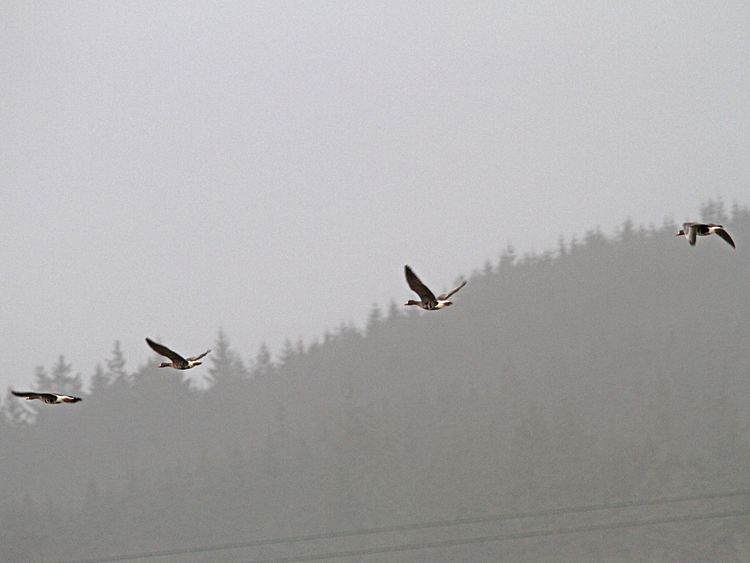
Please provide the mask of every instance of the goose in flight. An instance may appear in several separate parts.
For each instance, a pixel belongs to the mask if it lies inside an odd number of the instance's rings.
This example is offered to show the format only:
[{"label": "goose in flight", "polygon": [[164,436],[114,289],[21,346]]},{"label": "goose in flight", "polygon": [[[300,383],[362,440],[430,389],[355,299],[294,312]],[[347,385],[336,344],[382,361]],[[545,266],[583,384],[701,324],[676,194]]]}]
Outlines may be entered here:
[{"label": "goose in flight", "polygon": [[82,398],[73,396],[54,393],[49,392],[45,393],[27,392],[20,392],[11,390],[12,394],[19,397],[24,397],[28,400],[37,399],[45,403],[50,404],[73,403],[81,401]]},{"label": "goose in flight", "polygon": [[212,351],[209,349],[202,354],[188,358],[184,358],[175,352],[164,346],[146,338],[147,343],[155,352],[168,358],[173,361],[171,363],[163,362],[157,367],[161,368],[166,367],[171,367],[175,369],[182,370],[190,369],[203,363],[198,361]]},{"label": "goose in flight", "polygon": [[447,293],[440,295],[436,298],[430,289],[425,286],[407,264],[405,267],[405,273],[408,284],[411,289],[418,294],[422,301],[409,300],[405,305],[416,305],[426,310],[431,310],[440,309],[453,304],[448,300],[450,297],[466,285],[467,281],[463,281],[458,287]]},{"label": "goose in flight", "polygon": [[676,236],[684,235],[692,246],[696,244],[696,236],[707,236],[711,234],[717,234],[735,249],[735,245],[729,234],[724,229],[722,225],[707,223],[687,222],[683,224],[683,229],[678,232]]}]

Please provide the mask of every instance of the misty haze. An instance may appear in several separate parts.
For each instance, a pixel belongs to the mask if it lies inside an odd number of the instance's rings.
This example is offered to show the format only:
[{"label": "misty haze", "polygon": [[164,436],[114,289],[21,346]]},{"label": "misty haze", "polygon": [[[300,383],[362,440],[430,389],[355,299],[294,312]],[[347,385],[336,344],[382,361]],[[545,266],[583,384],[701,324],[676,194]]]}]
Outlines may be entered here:
[{"label": "misty haze", "polygon": [[[493,4],[264,3],[1,3],[0,164],[2,326],[0,395],[0,562],[88,563],[114,561],[265,563],[315,560],[371,563],[600,562],[746,562],[750,560],[750,109],[750,9],[739,5]],[[737,248],[716,235],[699,237],[695,246],[677,234],[686,220],[723,224]],[[435,295],[450,294],[453,305],[433,311],[403,304],[413,299],[436,306],[404,268],[408,264]],[[11,391],[61,393],[60,405],[14,395]],[[202,363],[187,370],[157,367],[163,362],[185,367],[171,350]]]},{"label": "misty haze", "polygon": [[[231,345],[231,336],[219,330],[201,373],[206,381],[192,387],[179,371],[157,369],[159,356],[131,369],[115,341],[111,354],[91,376],[84,402],[71,406],[24,405],[10,395],[3,401],[1,550],[3,561],[59,561],[421,523],[689,494],[732,492],[749,488],[750,306],[747,291],[750,261],[716,237],[703,238],[691,249],[674,224],[647,230],[626,220],[612,238],[592,229],[581,241],[561,242],[558,251],[518,257],[511,248],[470,276],[454,307],[440,312],[413,312],[394,302],[385,311],[374,305],[363,330],[347,324],[308,344],[288,341],[275,357],[263,346],[249,363]],[[747,553],[748,518],[733,518],[481,544],[365,557],[361,561],[560,561],[616,561],[663,555],[663,560],[738,561]],[[417,532],[403,530],[298,545],[294,543],[161,558],[168,561],[251,561],[293,556],[526,531],[746,509],[747,496],[589,514],[537,518]],[[62,356],[53,366],[37,369],[35,387],[82,394],[82,382]],[[720,203],[710,202],[703,211],[724,222],[740,245],[750,239],[750,210],[737,206],[728,218]]]}]

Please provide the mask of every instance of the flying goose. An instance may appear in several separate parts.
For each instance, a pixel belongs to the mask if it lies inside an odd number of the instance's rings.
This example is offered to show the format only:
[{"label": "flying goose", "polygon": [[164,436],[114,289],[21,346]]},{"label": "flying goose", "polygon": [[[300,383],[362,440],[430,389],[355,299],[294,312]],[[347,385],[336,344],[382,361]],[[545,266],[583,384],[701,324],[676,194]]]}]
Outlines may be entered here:
[{"label": "flying goose", "polygon": [[63,395],[49,392],[47,393],[25,392],[19,392],[11,390],[12,394],[19,397],[24,397],[28,400],[37,399],[45,403],[50,404],[73,403],[81,401],[83,398],[67,395]]},{"label": "flying goose", "polygon": [[678,232],[676,236],[685,235],[691,246],[696,244],[696,236],[707,236],[711,234],[717,234],[735,249],[735,245],[729,234],[724,229],[722,225],[707,223],[687,222],[683,224],[683,229]]},{"label": "flying goose", "polygon": [[425,286],[407,264],[405,270],[406,279],[410,288],[419,295],[421,301],[410,300],[404,304],[407,306],[412,305],[416,305],[426,310],[432,310],[439,309],[453,304],[446,300],[467,284],[464,280],[458,287],[447,293],[441,295],[436,298],[430,289]]},{"label": "flying goose", "polygon": [[146,338],[147,343],[155,352],[168,358],[173,361],[171,363],[163,362],[157,367],[161,368],[166,367],[171,367],[175,369],[183,370],[190,369],[203,363],[198,361],[212,351],[209,349],[202,354],[188,358],[184,358],[178,354],[164,346]]}]

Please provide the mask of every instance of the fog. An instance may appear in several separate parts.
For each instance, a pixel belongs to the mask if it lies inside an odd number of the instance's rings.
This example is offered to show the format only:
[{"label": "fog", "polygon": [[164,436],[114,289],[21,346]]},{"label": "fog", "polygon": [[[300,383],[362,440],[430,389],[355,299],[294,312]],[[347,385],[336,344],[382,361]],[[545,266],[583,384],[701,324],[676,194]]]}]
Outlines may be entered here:
[{"label": "fog", "polygon": [[[747,503],[750,423],[748,257],[750,13],[743,4],[692,6],[551,5],[544,3],[473,5],[274,3],[204,4],[0,3],[0,166],[2,327],[0,389],[0,556],[2,562],[189,561],[242,562],[308,560],[425,562],[544,561],[748,561]],[[403,278],[408,263],[437,294],[469,280],[445,310],[430,313],[401,305],[414,296]],[[189,356],[213,348],[203,364],[187,372],[159,368],[146,336]],[[686,220],[722,222],[737,243],[736,251],[715,235],[692,247],[675,233]],[[78,404],[47,405],[10,396],[9,389],[65,392],[84,397]]]},{"label": "fog", "polygon": [[[738,249],[711,235],[691,248],[672,223],[651,230],[624,221],[610,238],[592,228],[583,238],[542,254],[518,256],[511,247],[472,275],[450,308],[428,313],[394,303],[384,310],[373,306],[364,329],[345,324],[310,343],[287,341],[277,359],[265,350],[246,363],[226,332],[217,333],[206,363],[193,369],[205,382],[197,389],[178,371],[158,368],[159,356],[132,367],[117,345],[90,378],[92,387],[79,404],[51,406],[7,396],[2,404],[0,543],[2,561],[73,561],[178,550],[163,561],[253,561],[354,551],[360,561],[559,561],[651,560],[742,561],[747,551],[748,519],[720,514],[731,511],[747,514],[747,495],[667,503],[674,496],[734,493],[748,489],[750,401],[749,364],[750,308],[746,287],[750,265],[742,245],[750,236],[750,209],[709,201],[700,212],[724,221]],[[37,385],[80,394],[82,382],[62,359],[37,373]],[[658,504],[576,514],[567,510],[606,503],[655,499]],[[552,530],[551,537],[486,541],[481,538]],[[485,521],[480,518],[559,509],[561,514]],[[571,533],[566,529],[613,524],[616,529]],[[644,527],[639,522],[667,518],[687,521]],[[433,522],[440,526],[414,530],[411,526]],[[249,543],[248,547],[228,549],[225,544]],[[393,546],[413,546],[392,554]],[[253,547],[251,542],[282,540]]]},{"label": "fog", "polygon": [[0,204],[3,210],[0,281],[3,293],[0,385],[29,385],[37,365],[51,365],[63,353],[75,372],[90,373],[118,339],[131,362],[146,362],[145,336],[159,337],[179,350],[203,350],[222,326],[248,361],[265,341],[276,354],[287,337],[308,341],[344,322],[363,327],[370,305],[404,300],[402,268],[407,263],[436,283],[468,274],[511,242],[519,252],[542,251],[598,226],[608,235],[627,217],[646,226],[694,219],[698,207],[709,198],[745,202],[750,181],[748,113],[750,14],[742,4],[680,6],[663,3],[626,8],[615,2],[576,6],[537,2],[426,6],[422,4],[229,3],[218,7],[201,2],[105,4],[10,1],[0,4],[0,101]]}]

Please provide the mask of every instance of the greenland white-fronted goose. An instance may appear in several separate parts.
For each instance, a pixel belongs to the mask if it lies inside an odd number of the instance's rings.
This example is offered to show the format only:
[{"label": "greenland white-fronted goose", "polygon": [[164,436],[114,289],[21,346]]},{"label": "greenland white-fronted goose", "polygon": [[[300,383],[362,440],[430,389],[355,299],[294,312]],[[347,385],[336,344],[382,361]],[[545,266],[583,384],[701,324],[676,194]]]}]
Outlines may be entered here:
[{"label": "greenland white-fronted goose", "polygon": [[696,244],[696,240],[697,236],[707,236],[715,233],[723,239],[735,249],[735,245],[729,234],[724,229],[722,225],[707,223],[687,222],[683,224],[683,229],[678,232],[676,236],[684,235],[692,246]]},{"label": "greenland white-fronted goose", "polygon": [[198,361],[212,351],[209,349],[202,354],[188,358],[184,358],[175,352],[164,346],[146,338],[147,343],[155,352],[168,358],[173,361],[171,363],[163,362],[158,366],[159,368],[170,367],[180,370],[186,370],[202,364],[203,363]]},{"label": "greenland white-fronted goose", "polygon": [[29,392],[19,392],[11,390],[12,394],[19,397],[23,397],[29,400],[37,399],[45,403],[50,404],[73,403],[81,401],[82,398],[73,396],[47,392],[43,393]]},{"label": "greenland white-fronted goose", "polygon": [[458,287],[447,293],[440,295],[436,298],[430,289],[425,285],[421,281],[407,264],[405,267],[405,273],[408,284],[411,289],[418,294],[422,301],[409,300],[405,304],[406,306],[415,305],[427,310],[431,310],[440,309],[453,304],[448,300],[450,297],[466,285],[467,281],[463,281]]}]

